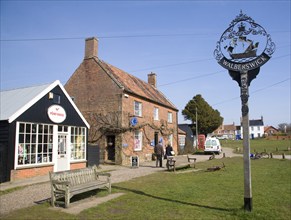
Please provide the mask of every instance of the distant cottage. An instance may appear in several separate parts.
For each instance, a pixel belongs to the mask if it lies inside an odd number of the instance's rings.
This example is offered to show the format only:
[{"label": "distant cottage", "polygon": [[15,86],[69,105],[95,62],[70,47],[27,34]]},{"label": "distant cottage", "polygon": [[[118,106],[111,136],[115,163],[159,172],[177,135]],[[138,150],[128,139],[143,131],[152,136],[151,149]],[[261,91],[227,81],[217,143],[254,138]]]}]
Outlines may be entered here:
[{"label": "distant cottage", "polygon": [[[212,136],[215,136],[221,139],[243,139],[243,131],[242,122],[240,126],[236,126],[233,122],[233,124],[227,125],[222,125],[212,133]],[[250,138],[254,139],[255,138],[260,138],[264,136],[266,132],[264,130],[264,126],[263,117],[260,118],[262,119],[249,120],[249,132]]]},{"label": "distant cottage", "polygon": [[152,160],[153,146],[160,140],[163,141],[163,145],[171,144],[176,152],[177,151],[178,139],[177,116],[178,109],[157,88],[157,75],[153,73],[148,74],[148,82],[143,81],[134,76],[103,61],[98,58],[98,41],[95,37],[86,39],[85,44],[85,56],[83,61],[64,86],[90,125],[88,141],[99,146],[101,150],[101,162],[108,162],[117,164],[130,165],[132,156],[138,156],[140,161]]},{"label": "distant cottage", "polygon": [[[260,118],[262,119],[249,120],[249,132],[250,138],[254,139],[255,138],[260,138],[264,136],[264,124],[263,117]],[[243,129],[242,124],[241,122],[241,126],[240,133],[242,139],[243,137]]]}]

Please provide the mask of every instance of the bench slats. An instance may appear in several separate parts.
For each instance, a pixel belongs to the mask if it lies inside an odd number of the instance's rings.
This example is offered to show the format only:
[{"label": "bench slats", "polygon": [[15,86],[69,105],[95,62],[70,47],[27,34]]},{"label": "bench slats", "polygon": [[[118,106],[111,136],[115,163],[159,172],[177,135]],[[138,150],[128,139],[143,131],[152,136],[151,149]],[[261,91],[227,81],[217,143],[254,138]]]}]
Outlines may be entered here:
[{"label": "bench slats", "polygon": [[96,166],[92,167],[89,167],[81,169],[65,171],[57,172],[50,172],[51,192],[51,203],[53,207],[57,203],[62,203],[56,200],[60,197],[65,197],[65,207],[67,208],[70,203],[70,198],[75,195],[78,194],[96,189],[108,189],[109,194],[111,191],[111,182],[110,178],[111,174],[109,173],[103,173],[97,172],[97,167]]}]

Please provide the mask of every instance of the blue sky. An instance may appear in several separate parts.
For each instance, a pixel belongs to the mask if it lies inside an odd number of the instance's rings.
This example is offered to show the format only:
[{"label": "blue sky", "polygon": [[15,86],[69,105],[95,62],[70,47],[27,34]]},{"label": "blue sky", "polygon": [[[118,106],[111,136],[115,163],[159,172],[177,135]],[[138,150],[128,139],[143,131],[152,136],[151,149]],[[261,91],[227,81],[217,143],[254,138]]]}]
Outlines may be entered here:
[{"label": "blue sky", "polygon": [[276,45],[276,50],[269,62],[262,66],[259,75],[253,80],[249,89],[250,93],[249,104],[250,111],[249,115],[250,119],[260,119],[263,115],[265,125],[271,125],[276,127],[280,123],[290,123],[290,13],[291,7],[289,1],[112,1],[1,1],[1,90],[23,87],[52,82],[58,78],[64,85],[82,61],[84,56],[85,38],[94,36],[99,39],[99,47],[98,54],[99,58],[147,82],[147,73],[156,72],[158,88],[179,108],[179,123],[185,123],[181,113],[188,101],[199,93],[215,109],[219,111],[224,119],[224,124],[239,124],[241,115],[240,89],[236,82],[231,79],[227,71],[218,64],[213,55],[216,43],[234,18],[242,11],[263,27],[271,36],[273,41]]}]

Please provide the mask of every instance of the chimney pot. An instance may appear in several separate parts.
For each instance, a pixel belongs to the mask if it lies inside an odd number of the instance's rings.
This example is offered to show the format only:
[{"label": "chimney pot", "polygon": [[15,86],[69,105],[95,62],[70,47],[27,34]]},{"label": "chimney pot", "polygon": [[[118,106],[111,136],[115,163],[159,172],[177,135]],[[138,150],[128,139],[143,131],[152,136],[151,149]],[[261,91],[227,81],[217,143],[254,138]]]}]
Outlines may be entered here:
[{"label": "chimney pot", "polygon": [[98,53],[98,39],[94,37],[90,37],[92,38],[86,38],[85,41],[85,57],[84,57],[85,59],[95,57],[97,57]]},{"label": "chimney pot", "polygon": [[148,75],[148,83],[154,87],[156,88],[157,86],[156,74],[152,72],[149,74]]}]

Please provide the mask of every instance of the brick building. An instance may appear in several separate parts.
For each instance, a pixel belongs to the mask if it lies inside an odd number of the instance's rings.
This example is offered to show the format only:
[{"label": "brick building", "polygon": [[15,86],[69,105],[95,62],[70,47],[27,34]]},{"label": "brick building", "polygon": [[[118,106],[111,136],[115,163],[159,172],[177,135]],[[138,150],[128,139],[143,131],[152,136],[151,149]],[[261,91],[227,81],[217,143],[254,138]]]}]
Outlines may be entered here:
[{"label": "brick building", "polygon": [[276,128],[272,126],[268,126],[264,127],[264,135],[266,136],[270,136],[277,135],[279,132],[280,131]]},{"label": "brick building", "polygon": [[214,135],[219,138],[224,139],[235,139],[236,135],[236,127],[234,123],[232,124],[224,125],[220,125],[219,128],[218,128],[211,134]]},{"label": "brick building", "polygon": [[101,150],[101,162],[111,162],[118,164],[129,165],[131,161],[131,156],[138,156],[139,161],[152,160],[153,146],[161,139],[164,145],[170,143],[177,153],[178,138],[177,117],[177,108],[156,88],[157,82],[157,76],[153,73],[148,74],[148,82],[143,81],[134,76],[103,61],[98,58],[98,40],[95,38],[88,38],[85,42],[85,56],[83,61],[64,86],[90,125],[88,141],[92,144],[97,144]]}]

